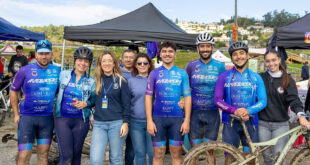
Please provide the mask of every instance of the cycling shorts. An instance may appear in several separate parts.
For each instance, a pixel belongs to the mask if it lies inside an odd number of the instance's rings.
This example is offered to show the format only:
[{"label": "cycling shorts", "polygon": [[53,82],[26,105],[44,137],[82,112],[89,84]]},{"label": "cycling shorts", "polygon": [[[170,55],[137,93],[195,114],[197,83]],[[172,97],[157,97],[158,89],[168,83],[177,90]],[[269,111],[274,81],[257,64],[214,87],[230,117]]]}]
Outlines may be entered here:
[{"label": "cycling shorts", "polygon": [[18,147],[19,151],[30,150],[32,150],[32,146],[34,142],[35,138],[37,141],[37,145],[50,145],[53,134],[54,122],[53,116],[21,116],[18,125]]},{"label": "cycling shorts", "polygon": [[[240,121],[236,120],[233,120],[233,122],[231,122],[232,118],[228,123],[229,124],[224,124],[223,133],[223,142],[225,142],[229,144],[231,144],[237,148],[239,147],[240,140],[243,147],[243,152],[249,153],[251,152],[248,144],[246,141],[246,137],[241,124]],[[251,120],[249,120],[245,122],[245,124],[249,133],[252,142],[258,142],[258,127],[252,124]]]},{"label": "cycling shorts", "polygon": [[220,115],[218,110],[193,110],[191,115],[190,130],[189,136],[191,145],[199,145],[204,137],[204,142],[212,141],[216,141],[217,139],[220,123]]},{"label": "cycling shorts", "polygon": [[164,147],[166,146],[166,142],[167,136],[168,134],[169,144],[169,145],[174,146],[182,146],[183,142],[183,139],[182,132],[180,132],[181,126],[183,122],[183,118],[179,117],[153,117],[153,122],[155,123],[157,130],[157,132],[155,132],[155,136],[152,136],[152,141],[153,147]]}]

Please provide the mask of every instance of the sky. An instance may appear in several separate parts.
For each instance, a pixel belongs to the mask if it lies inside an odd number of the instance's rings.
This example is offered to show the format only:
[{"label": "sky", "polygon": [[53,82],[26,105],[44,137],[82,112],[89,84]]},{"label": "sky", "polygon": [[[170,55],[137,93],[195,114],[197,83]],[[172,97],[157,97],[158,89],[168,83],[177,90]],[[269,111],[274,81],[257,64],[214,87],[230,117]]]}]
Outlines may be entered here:
[{"label": "sky", "polygon": [[[51,24],[56,25],[82,25],[93,24],[125,14],[134,10],[150,2],[152,2],[164,15],[173,20],[177,18],[180,21],[191,21],[203,23],[219,22],[222,19],[229,19],[234,13],[235,0],[60,0],[0,0],[0,17],[18,26],[42,26]],[[238,16],[249,17],[249,18],[253,17],[257,19],[263,19],[263,15],[270,11],[278,10],[279,11],[284,10],[301,16],[305,15],[305,11],[310,11],[310,0],[238,0]]]}]

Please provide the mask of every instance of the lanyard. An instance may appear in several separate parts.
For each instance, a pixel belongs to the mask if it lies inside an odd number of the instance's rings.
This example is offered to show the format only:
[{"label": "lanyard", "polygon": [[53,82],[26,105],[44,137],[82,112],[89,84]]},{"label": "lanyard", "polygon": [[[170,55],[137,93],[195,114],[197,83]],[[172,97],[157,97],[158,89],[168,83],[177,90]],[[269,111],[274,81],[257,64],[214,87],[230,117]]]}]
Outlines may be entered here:
[{"label": "lanyard", "polygon": [[113,83],[112,81],[107,90],[104,88],[104,80],[102,83],[104,91],[104,95],[106,96],[104,96],[106,99],[107,94],[114,83],[115,80],[114,79],[113,77]]}]

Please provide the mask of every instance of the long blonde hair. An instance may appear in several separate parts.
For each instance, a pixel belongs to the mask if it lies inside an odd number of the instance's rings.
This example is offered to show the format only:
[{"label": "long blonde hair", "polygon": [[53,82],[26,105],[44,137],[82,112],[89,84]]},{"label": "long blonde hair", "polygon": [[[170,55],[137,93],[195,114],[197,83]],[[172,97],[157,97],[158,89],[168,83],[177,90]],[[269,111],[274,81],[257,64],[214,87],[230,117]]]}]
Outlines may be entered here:
[{"label": "long blonde hair", "polygon": [[118,81],[125,80],[122,75],[122,73],[120,69],[120,67],[116,58],[112,52],[110,51],[104,51],[98,58],[96,63],[95,74],[94,74],[96,85],[96,94],[98,95],[102,88],[102,84],[103,80],[104,71],[103,71],[101,66],[102,58],[104,55],[110,55],[112,57],[114,65],[113,70],[113,77],[117,76],[118,77],[121,79]]}]

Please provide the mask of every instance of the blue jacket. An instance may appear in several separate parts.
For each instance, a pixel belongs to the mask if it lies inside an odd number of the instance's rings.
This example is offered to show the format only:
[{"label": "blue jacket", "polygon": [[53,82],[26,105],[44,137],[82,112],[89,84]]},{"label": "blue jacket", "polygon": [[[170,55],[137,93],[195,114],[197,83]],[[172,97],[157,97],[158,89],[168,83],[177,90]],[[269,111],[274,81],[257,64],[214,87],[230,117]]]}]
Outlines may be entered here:
[{"label": "blue jacket", "polygon": [[[87,103],[87,107],[86,107],[82,110],[83,116],[84,121],[87,122],[89,121],[89,117],[91,113],[91,106],[92,108],[95,104],[95,90],[96,86],[95,85],[95,81],[93,77],[91,76],[88,77],[87,74],[86,76],[82,81],[82,95],[83,101],[86,101]],[[56,117],[61,117],[61,106],[64,90],[70,81],[71,79],[71,72],[72,74],[73,70],[65,70],[60,73],[60,75],[59,82],[60,80],[59,90],[57,98],[56,107],[56,113],[55,111]]]}]

